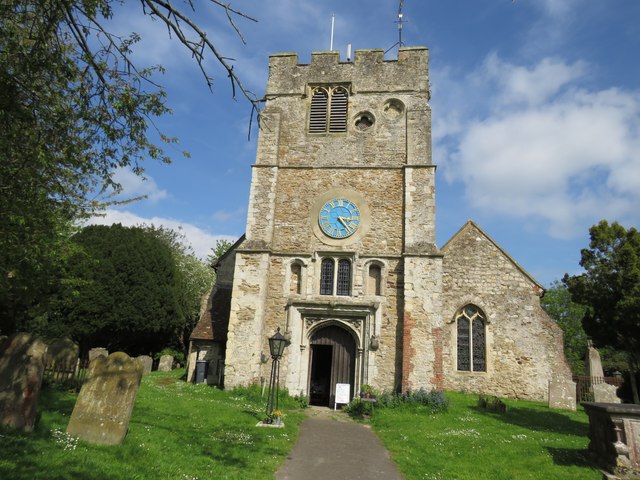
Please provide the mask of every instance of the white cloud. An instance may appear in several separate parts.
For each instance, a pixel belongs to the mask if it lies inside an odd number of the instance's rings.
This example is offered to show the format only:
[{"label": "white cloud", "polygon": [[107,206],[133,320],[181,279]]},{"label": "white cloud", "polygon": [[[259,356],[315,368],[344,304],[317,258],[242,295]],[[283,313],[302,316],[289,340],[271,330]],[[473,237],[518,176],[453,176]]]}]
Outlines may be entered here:
[{"label": "white cloud", "polygon": [[[555,59],[543,59],[536,65],[525,67],[508,64],[491,55],[481,70],[472,76],[487,95],[484,113],[468,111],[457,115],[448,108],[450,118],[466,118],[454,131],[448,124],[444,125],[447,138],[437,143],[435,151],[449,159],[444,166],[446,179],[451,182],[460,181],[464,184],[466,196],[472,205],[483,210],[535,221],[556,237],[571,237],[583,231],[584,227],[602,218],[614,220],[640,220],[637,207],[640,203],[640,93],[618,89],[588,90],[579,87],[579,82],[587,72],[586,66],[580,62],[567,64]],[[436,124],[434,128],[435,138],[439,138]]]},{"label": "white cloud", "polygon": [[113,175],[113,180],[120,184],[122,188],[122,192],[118,196],[118,198],[130,198],[142,196],[146,196],[146,200],[155,205],[159,201],[168,197],[167,191],[159,187],[152,177],[146,176],[141,176],[137,175],[128,168],[118,168]]},{"label": "white cloud", "polygon": [[184,234],[188,245],[192,247],[197,257],[205,260],[210,252],[211,248],[215,247],[217,240],[225,240],[233,242],[238,238],[228,235],[213,234],[203,230],[197,226],[174,219],[158,217],[145,218],[130,212],[112,209],[107,209],[102,216],[92,218],[86,223],[100,225],[111,225],[118,222],[124,226],[129,226],[152,225],[158,227],[162,226]]}]

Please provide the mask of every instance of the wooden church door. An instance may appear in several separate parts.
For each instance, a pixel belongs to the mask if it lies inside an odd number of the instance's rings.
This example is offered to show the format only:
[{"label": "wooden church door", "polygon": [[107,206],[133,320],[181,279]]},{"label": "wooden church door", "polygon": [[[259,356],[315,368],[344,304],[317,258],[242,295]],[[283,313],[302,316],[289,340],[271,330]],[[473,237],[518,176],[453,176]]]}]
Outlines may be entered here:
[{"label": "wooden church door", "polygon": [[309,389],[310,403],[314,405],[332,406],[335,400],[335,389],[336,383],[347,383],[351,385],[351,396],[353,394],[355,375],[355,362],[356,346],[354,338],[346,329],[333,325],[319,329],[314,333],[310,340],[311,350],[311,356],[309,382]]}]

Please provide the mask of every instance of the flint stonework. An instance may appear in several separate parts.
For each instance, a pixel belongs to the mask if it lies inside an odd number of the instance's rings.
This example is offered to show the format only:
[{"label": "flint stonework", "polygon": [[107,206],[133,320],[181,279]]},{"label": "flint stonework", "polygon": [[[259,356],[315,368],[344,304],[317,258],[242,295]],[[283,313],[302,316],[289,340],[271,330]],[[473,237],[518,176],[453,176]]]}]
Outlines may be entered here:
[{"label": "flint stonework", "polygon": [[143,372],[143,367],[139,362],[122,352],[116,352],[106,357],[99,357],[90,363],[87,381],[82,387],[68,425],[67,432],[84,440],[95,444],[116,445],[122,443],[127,431],[136,396]]},{"label": "flint stonework", "polygon": [[43,341],[26,333],[18,333],[2,341],[0,345],[0,424],[25,431],[32,431],[36,421],[37,405],[44,369],[44,358],[47,347]]}]

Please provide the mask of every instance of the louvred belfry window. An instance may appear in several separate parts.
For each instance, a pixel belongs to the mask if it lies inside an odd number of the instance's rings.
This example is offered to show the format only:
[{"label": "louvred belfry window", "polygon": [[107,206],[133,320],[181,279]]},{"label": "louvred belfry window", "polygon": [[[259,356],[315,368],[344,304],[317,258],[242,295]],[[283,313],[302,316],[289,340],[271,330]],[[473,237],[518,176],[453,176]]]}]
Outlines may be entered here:
[{"label": "louvred belfry window", "polygon": [[346,132],[347,128],[348,98],[348,92],[346,88],[341,86],[335,87],[314,87],[311,93],[311,100],[309,120],[309,133],[337,133]]},{"label": "louvred belfry window", "polygon": [[473,305],[467,305],[456,315],[457,331],[457,368],[461,371],[486,371],[486,320],[482,311],[477,307]]}]

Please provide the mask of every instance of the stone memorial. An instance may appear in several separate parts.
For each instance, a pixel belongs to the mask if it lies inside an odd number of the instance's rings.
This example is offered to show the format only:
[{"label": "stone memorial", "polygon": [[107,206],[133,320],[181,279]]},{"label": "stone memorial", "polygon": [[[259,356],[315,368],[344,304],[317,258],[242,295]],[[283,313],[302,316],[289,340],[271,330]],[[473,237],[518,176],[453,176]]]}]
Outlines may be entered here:
[{"label": "stone memorial", "polygon": [[589,418],[589,450],[599,465],[609,472],[624,478],[640,479],[640,405],[584,402],[582,404]]},{"label": "stone memorial", "polygon": [[107,357],[99,357],[90,363],[87,380],[81,389],[67,428],[68,433],[91,443],[110,445],[116,445],[121,443],[125,437],[141,379],[143,370],[141,363],[122,352],[116,352]]},{"label": "stone memorial", "polygon": [[143,369],[143,375],[147,375],[148,374],[152,371],[153,361],[152,357],[151,357],[147,355],[141,355],[136,358],[137,361],[142,365]]},{"label": "stone memorial", "polygon": [[173,365],[174,357],[170,355],[162,355],[160,358],[158,367],[158,371],[167,372],[172,370]]},{"label": "stone memorial", "polygon": [[576,411],[576,383],[569,380],[556,380],[558,379],[549,381],[549,387],[548,400],[550,409],[551,408],[571,410]]},{"label": "stone memorial", "polygon": [[594,402],[601,403],[622,403],[616,392],[618,387],[617,386],[604,383],[599,383],[592,386],[594,397]]},{"label": "stone memorial", "polygon": [[68,338],[60,338],[49,342],[45,359],[45,368],[52,373],[51,375],[54,380],[66,380],[73,377],[77,367],[79,356],[79,346]]},{"label": "stone memorial", "polygon": [[43,341],[26,333],[17,333],[3,341],[0,345],[0,424],[25,431],[32,431],[35,425],[37,402],[41,386],[44,369],[44,358],[47,347]]},{"label": "stone memorial", "polygon": [[592,341],[588,340],[587,354],[585,360],[585,365],[587,376],[601,379],[604,378],[604,374],[600,355],[597,349],[593,345]]},{"label": "stone memorial", "polygon": [[89,350],[89,362],[90,362],[95,358],[100,357],[98,356],[108,357],[109,355],[109,351],[105,348],[100,347],[96,347]]}]

